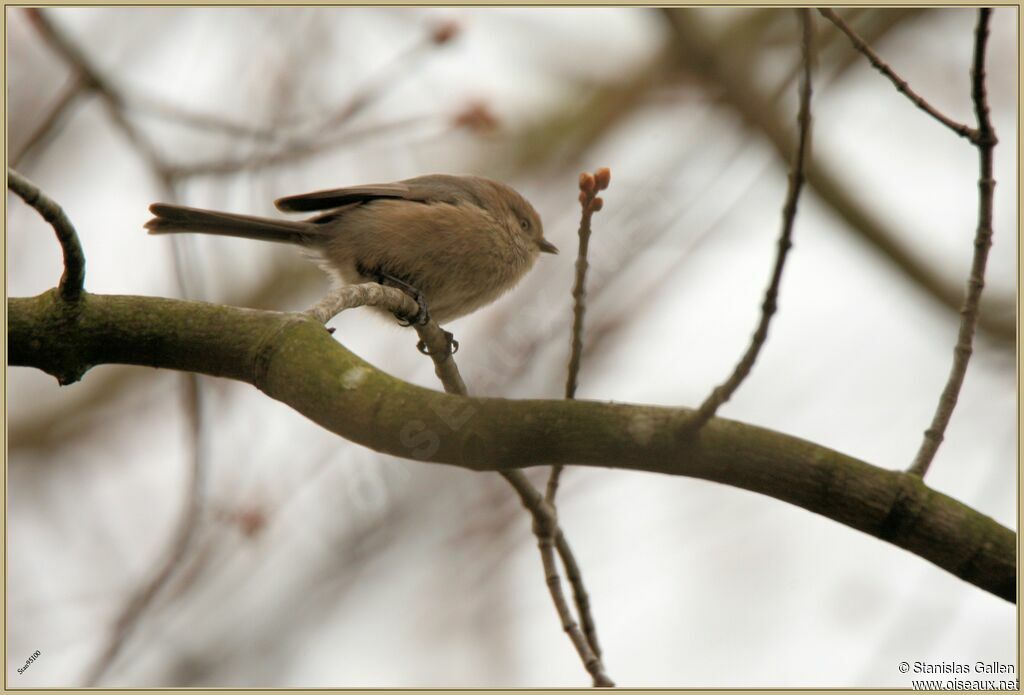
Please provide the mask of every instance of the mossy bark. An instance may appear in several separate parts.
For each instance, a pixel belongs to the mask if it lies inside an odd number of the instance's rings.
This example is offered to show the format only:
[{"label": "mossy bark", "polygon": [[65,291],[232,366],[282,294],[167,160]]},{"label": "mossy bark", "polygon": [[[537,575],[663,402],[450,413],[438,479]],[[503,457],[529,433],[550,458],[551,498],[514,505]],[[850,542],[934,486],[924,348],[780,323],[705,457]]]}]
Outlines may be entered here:
[{"label": "mossy bark", "polygon": [[345,439],[398,457],[450,464],[478,471],[520,468],[557,463],[633,470],[700,478],[764,494],[817,513],[915,553],[959,577],[1009,601],[1016,600],[1016,534],[990,518],[925,485],[919,477],[879,468],[802,439],[716,417],[694,436],[685,425],[693,410],[577,400],[513,400],[456,396],[408,384],[381,371],[344,348],[321,325],[306,316],[157,298],[84,294],[77,302],[66,303],[53,290],[33,298],[12,298],[8,303],[9,364],[34,367],[56,376],[64,384],[79,380],[94,364],[117,363],[190,371],[247,382]]}]

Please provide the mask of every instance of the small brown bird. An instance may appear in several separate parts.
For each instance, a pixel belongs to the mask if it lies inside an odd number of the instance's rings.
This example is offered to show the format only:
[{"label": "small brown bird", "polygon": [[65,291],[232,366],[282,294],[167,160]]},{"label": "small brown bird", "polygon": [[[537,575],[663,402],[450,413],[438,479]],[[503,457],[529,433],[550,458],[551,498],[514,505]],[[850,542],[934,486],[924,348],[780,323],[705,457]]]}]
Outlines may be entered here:
[{"label": "small brown bird", "polygon": [[426,322],[426,309],[435,320],[443,323],[470,313],[490,303],[514,286],[535,263],[540,252],[557,253],[557,248],[544,238],[541,220],[531,204],[508,185],[481,177],[432,174],[390,183],[348,187],[287,197],[274,201],[277,209],[287,212],[324,211],[302,222],[250,216],[157,203],[149,209],[156,216],[145,224],[151,234],[194,232],[297,244],[318,253],[324,267],[345,283],[378,282],[404,288],[420,302],[421,314],[417,319]]}]

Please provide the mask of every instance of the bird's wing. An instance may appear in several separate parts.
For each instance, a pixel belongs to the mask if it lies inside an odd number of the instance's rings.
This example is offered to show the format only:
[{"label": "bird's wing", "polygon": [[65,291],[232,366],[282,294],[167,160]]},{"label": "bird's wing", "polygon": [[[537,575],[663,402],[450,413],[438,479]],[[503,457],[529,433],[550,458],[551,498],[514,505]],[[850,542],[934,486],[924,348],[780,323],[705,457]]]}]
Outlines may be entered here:
[{"label": "bird's wing", "polygon": [[325,190],[281,198],[275,201],[275,205],[279,210],[287,212],[302,212],[333,209],[351,203],[359,203],[382,198],[410,199],[410,191],[403,183],[358,186]]},{"label": "bird's wing", "polygon": [[275,205],[279,210],[287,212],[304,212],[322,210],[328,210],[352,203],[361,203],[379,199],[401,199],[418,202],[445,202],[456,204],[470,198],[456,177],[447,175],[433,174],[391,183],[362,185],[314,192],[281,198],[275,201]]}]

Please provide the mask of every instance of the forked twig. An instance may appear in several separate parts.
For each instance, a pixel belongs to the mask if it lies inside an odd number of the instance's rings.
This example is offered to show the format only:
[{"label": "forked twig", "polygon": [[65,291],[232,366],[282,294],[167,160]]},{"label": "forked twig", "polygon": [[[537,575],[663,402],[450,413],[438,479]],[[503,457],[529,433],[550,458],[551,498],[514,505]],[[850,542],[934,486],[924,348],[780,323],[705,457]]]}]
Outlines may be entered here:
[{"label": "forked twig", "polygon": [[[596,634],[584,634],[577,625],[563,593],[554,554],[557,549],[574,589],[574,597],[590,633],[596,633],[589,609],[589,602],[575,558],[558,525],[554,507],[546,503],[542,495],[519,469],[499,472],[516,491],[525,507],[532,515],[534,532],[537,537],[547,584],[563,626],[577,650],[595,685],[602,686],[615,685],[605,673],[599,656],[591,647],[591,639],[596,645]],[[372,283],[338,287],[305,313],[321,324],[344,310],[366,305],[380,307],[402,316],[414,316],[420,311],[417,302],[400,289]],[[450,349],[451,336],[432,319],[425,324],[414,324],[421,341],[435,365],[435,372],[447,393],[466,396],[468,391]]]},{"label": "forked twig", "polygon": [[791,239],[800,194],[805,178],[805,167],[811,127],[810,105],[812,90],[811,84],[813,31],[810,10],[799,9],[802,28],[801,48],[803,71],[800,87],[800,102],[797,120],[799,133],[783,211],[783,220],[772,277],[761,307],[761,316],[748,348],[728,379],[712,391],[687,423],[687,427],[693,431],[699,430],[733,394],[750,372],[767,338],[770,322],[777,309],[777,299],[783,271],[788,252],[792,245]]},{"label": "forked twig", "polygon": [[891,81],[899,92],[903,94],[918,107],[958,135],[966,138],[976,144],[979,136],[979,131],[946,116],[913,90],[906,81],[893,71],[851,27],[833,10],[825,8],[819,8],[819,13],[831,22],[849,38],[854,48],[865,56],[874,68]]},{"label": "forked twig", "polygon": [[971,95],[978,123],[976,139],[971,139],[979,151],[979,197],[978,220],[974,243],[974,253],[961,314],[961,320],[951,370],[935,411],[931,425],[925,432],[923,441],[908,472],[922,477],[926,474],[937,451],[944,438],[944,434],[956,405],[973,349],[973,340],[978,317],[987,259],[993,236],[993,210],[995,182],[993,176],[993,152],[997,139],[990,117],[985,80],[985,56],[989,30],[990,8],[980,8],[978,16],[973,55]]},{"label": "forked twig", "polygon": [[[563,627],[577,651],[595,686],[610,687],[615,683],[606,675],[600,655],[591,647],[598,642],[589,609],[589,599],[583,587],[581,574],[571,549],[558,525],[555,509],[530,482],[521,470],[500,471],[501,476],[515,489],[523,505],[533,517],[533,529],[537,538],[547,585]],[[415,326],[420,338],[427,347],[427,353],[435,363],[435,370],[447,393],[469,395],[448,346],[448,338],[432,320],[424,326]],[[576,622],[563,592],[554,551],[559,553],[574,590],[575,603],[589,622],[591,635],[585,634]],[[396,292],[401,292],[393,288],[383,288]]]},{"label": "forked twig", "polygon": [[[547,585],[564,630],[572,642],[592,679],[594,687],[614,687],[614,683],[605,673],[600,654],[593,649],[596,639],[582,631],[573,616],[563,591],[554,552],[558,551],[573,587],[582,587],[582,579],[573,554],[557,522],[555,508],[547,503],[539,492],[519,469],[499,472],[518,493],[524,507],[530,512],[534,519],[533,530],[537,540]],[[585,591],[574,595],[577,608],[585,607],[589,616],[589,600]]]},{"label": "forked twig", "polygon": [[[610,184],[610,170],[602,167],[592,174],[585,172],[581,174],[579,180],[581,216],[578,232],[579,240],[574,286],[572,292],[574,303],[571,337],[571,351],[565,389],[565,399],[574,399],[578,384],[578,377],[583,349],[583,323],[586,307],[586,278],[589,265],[588,256],[592,216],[603,208],[603,200],[598,194]],[[589,605],[589,598],[582,583],[582,577],[577,567],[566,562],[567,578],[573,588],[574,600],[587,642],[595,655],[600,659],[601,651],[597,636],[596,627]],[[555,500],[564,466],[559,464],[552,467],[546,487],[544,501],[551,509],[555,510]],[[565,542],[560,529],[555,527],[548,529],[557,536],[544,540],[545,544]]]}]

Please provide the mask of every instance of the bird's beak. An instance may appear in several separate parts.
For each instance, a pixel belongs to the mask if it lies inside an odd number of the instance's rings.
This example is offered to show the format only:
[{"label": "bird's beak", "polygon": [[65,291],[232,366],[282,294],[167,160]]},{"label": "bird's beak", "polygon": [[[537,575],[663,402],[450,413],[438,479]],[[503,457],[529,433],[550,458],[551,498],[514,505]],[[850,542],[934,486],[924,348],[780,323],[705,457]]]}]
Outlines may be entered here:
[{"label": "bird's beak", "polygon": [[545,239],[541,238],[537,243],[541,252],[554,254],[558,254],[558,248],[554,245]]}]

